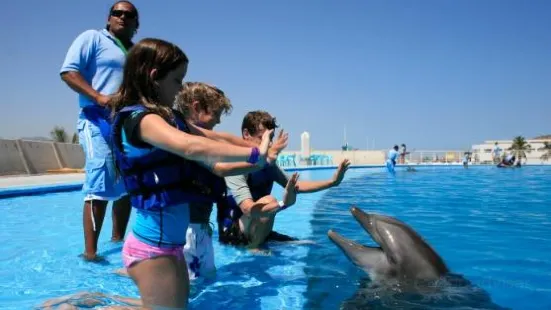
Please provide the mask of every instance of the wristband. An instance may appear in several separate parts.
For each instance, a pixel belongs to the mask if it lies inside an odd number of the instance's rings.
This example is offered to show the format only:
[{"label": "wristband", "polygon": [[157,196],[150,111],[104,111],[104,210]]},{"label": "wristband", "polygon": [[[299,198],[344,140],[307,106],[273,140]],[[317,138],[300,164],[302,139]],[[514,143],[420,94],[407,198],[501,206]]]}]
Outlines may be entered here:
[{"label": "wristband", "polygon": [[285,210],[285,209],[289,207],[285,205],[283,201],[279,201],[278,203],[279,207],[277,211],[278,212]]},{"label": "wristband", "polygon": [[255,164],[258,162],[260,153],[258,147],[253,147],[250,155],[247,161],[247,162],[251,164]]}]

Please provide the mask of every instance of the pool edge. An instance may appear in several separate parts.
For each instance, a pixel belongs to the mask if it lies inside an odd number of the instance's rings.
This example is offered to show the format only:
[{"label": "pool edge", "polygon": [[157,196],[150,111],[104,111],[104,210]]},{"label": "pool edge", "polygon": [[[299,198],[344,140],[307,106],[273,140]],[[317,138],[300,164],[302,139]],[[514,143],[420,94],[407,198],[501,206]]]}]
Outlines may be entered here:
[{"label": "pool edge", "polygon": [[[0,199],[44,194],[51,193],[76,191],[82,189],[83,181],[79,182],[47,184],[42,185],[9,187],[0,189]],[[291,172],[298,171],[321,170],[332,170],[337,168],[337,165],[329,165],[325,166],[293,167],[281,167],[283,170]],[[397,168],[412,166],[413,167],[462,167],[461,164],[402,164],[398,164]],[[382,168],[385,168],[385,165],[354,165],[348,169]],[[490,167],[495,165],[484,165],[470,165],[470,167]],[[545,164],[528,164],[524,166],[549,166]]]},{"label": "pool edge", "polygon": [[62,192],[67,192],[79,190],[82,188],[83,182],[74,182],[70,183],[62,183],[42,185],[33,186],[11,187],[0,189],[0,199],[17,197],[22,196],[28,196],[44,194]]}]

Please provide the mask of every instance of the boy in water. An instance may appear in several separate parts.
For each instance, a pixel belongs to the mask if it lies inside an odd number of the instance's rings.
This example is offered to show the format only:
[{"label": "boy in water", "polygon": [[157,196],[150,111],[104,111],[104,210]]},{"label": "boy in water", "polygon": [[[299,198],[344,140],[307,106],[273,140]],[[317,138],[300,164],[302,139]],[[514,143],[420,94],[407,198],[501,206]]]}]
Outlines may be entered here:
[{"label": "boy in water", "polygon": [[[228,204],[222,208],[218,206],[219,241],[225,244],[244,245],[253,248],[257,248],[267,241],[296,241],[297,239],[278,233],[273,230],[276,215],[280,212],[295,204],[297,194],[315,192],[337,186],[341,183],[350,164],[346,158],[340,164],[332,179],[321,181],[298,181],[298,172],[289,176],[274,163],[269,164],[259,171],[236,176],[226,177],[226,183],[233,196],[228,198]],[[246,114],[242,124],[242,135],[244,140],[258,144],[265,131],[277,129],[276,119],[267,112],[263,111],[253,111]],[[276,199],[271,193],[274,182],[285,188],[282,200]]]}]

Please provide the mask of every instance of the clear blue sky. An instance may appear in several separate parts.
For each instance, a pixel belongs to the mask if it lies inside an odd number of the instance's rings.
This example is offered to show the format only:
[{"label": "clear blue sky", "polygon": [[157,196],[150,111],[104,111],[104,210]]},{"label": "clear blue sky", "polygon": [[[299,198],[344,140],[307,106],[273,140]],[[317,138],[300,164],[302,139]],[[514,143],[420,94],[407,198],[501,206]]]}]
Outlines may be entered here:
[{"label": "clear blue sky", "polygon": [[[289,149],[299,149],[301,131],[309,130],[313,147],[318,149],[339,148],[343,141],[343,129],[346,125],[349,144],[364,149],[374,138],[376,149],[388,148],[399,142],[417,149],[465,148],[486,139],[508,139],[515,135],[532,136],[551,133],[551,1],[468,0],[378,1],[356,0],[198,1],[168,0],[162,1],[136,0],[141,17],[141,26],[137,38],[158,37],[172,41],[181,46],[191,59],[187,80],[204,81],[215,84],[228,94],[234,106],[233,112],[218,129],[238,134],[242,118],[248,110],[264,109],[272,113],[291,136]],[[59,69],[70,43],[83,30],[104,27],[111,1],[52,0],[3,1],[0,11],[2,45],[0,49],[1,87],[0,136],[5,138],[47,136],[54,125],[64,126],[69,133],[74,133],[78,109],[76,96],[59,78]]]}]

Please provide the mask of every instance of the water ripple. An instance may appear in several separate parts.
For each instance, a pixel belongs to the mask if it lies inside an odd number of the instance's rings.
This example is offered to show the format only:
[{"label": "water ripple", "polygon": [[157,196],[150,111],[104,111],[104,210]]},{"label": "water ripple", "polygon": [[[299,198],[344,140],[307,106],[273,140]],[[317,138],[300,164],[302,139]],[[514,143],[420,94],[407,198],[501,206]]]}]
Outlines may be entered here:
[{"label": "water ripple", "polygon": [[[398,172],[396,177],[389,176],[381,169],[351,169],[341,186],[324,192],[300,196],[297,205],[279,215],[274,229],[316,243],[312,245],[270,245],[270,254],[265,256],[254,255],[244,250],[214,244],[218,271],[216,280],[194,283],[191,299],[192,307],[200,309],[224,308],[269,309],[324,309],[353,308],[362,303],[378,309],[407,308],[426,308],[428,302],[434,308],[479,309],[501,306],[517,309],[551,309],[551,264],[549,258],[551,251],[551,169],[547,167],[527,167],[504,170],[482,167],[465,170],[460,167],[440,167],[436,168],[421,168],[415,173]],[[100,265],[83,262],[78,256],[82,250],[82,196],[77,192],[13,198],[0,200],[3,215],[0,219],[0,295],[3,309],[31,309],[47,299],[83,291],[90,291],[134,297],[138,296],[137,289],[130,279],[117,276],[112,271],[121,267],[120,244],[110,243],[110,210],[107,214],[99,244],[100,252],[108,261]],[[329,241],[325,233],[331,228],[362,244],[375,244],[349,214],[350,204],[356,204],[363,209],[395,216],[406,222],[421,234],[442,256],[451,270],[472,282],[471,290],[447,291],[440,295],[410,295],[399,292],[386,292],[367,286],[364,272],[355,267]],[[326,179],[332,176],[333,171],[301,171],[301,179]],[[281,198],[281,189],[275,188],[274,195]]]},{"label": "water ripple", "polygon": [[[335,278],[331,283],[321,282],[310,283],[307,294],[309,307],[338,307],[342,301],[359,289],[345,280],[362,276],[364,272],[359,272],[325,237],[326,231],[331,228],[351,239],[366,244],[374,243],[351,216],[348,209],[351,204],[356,204],[364,210],[395,216],[412,226],[438,251],[452,270],[463,275],[490,294],[494,304],[467,304],[472,309],[480,309],[499,305],[519,309],[540,309],[551,307],[551,296],[548,292],[551,281],[551,265],[547,256],[551,251],[551,215],[550,211],[551,201],[551,168],[524,167],[515,171],[491,168],[447,170],[421,169],[415,173],[398,172],[395,179],[384,174],[359,176],[338,188],[331,189],[317,205],[312,222],[316,240],[327,245],[315,252],[309,251],[309,261],[320,261],[341,271],[345,277],[332,274]],[[412,296],[401,301],[394,299],[388,304],[375,302],[382,296],[367,297],[362,298],[374,298],[368,306],[391,308],[424,307]],[[308,276],[326,272],[327,267],[321,268],[307,268]],[[348,290],[348,295],[330,288],[339,281],[343,290]],[[343,308],[350,308],[352,304],[348,301]],[[454,303],[455,308],[461,308],[462,303]],[[522,300],[531,300],[528,305]],[[431,307],[439,307],[431,303]]]}]

